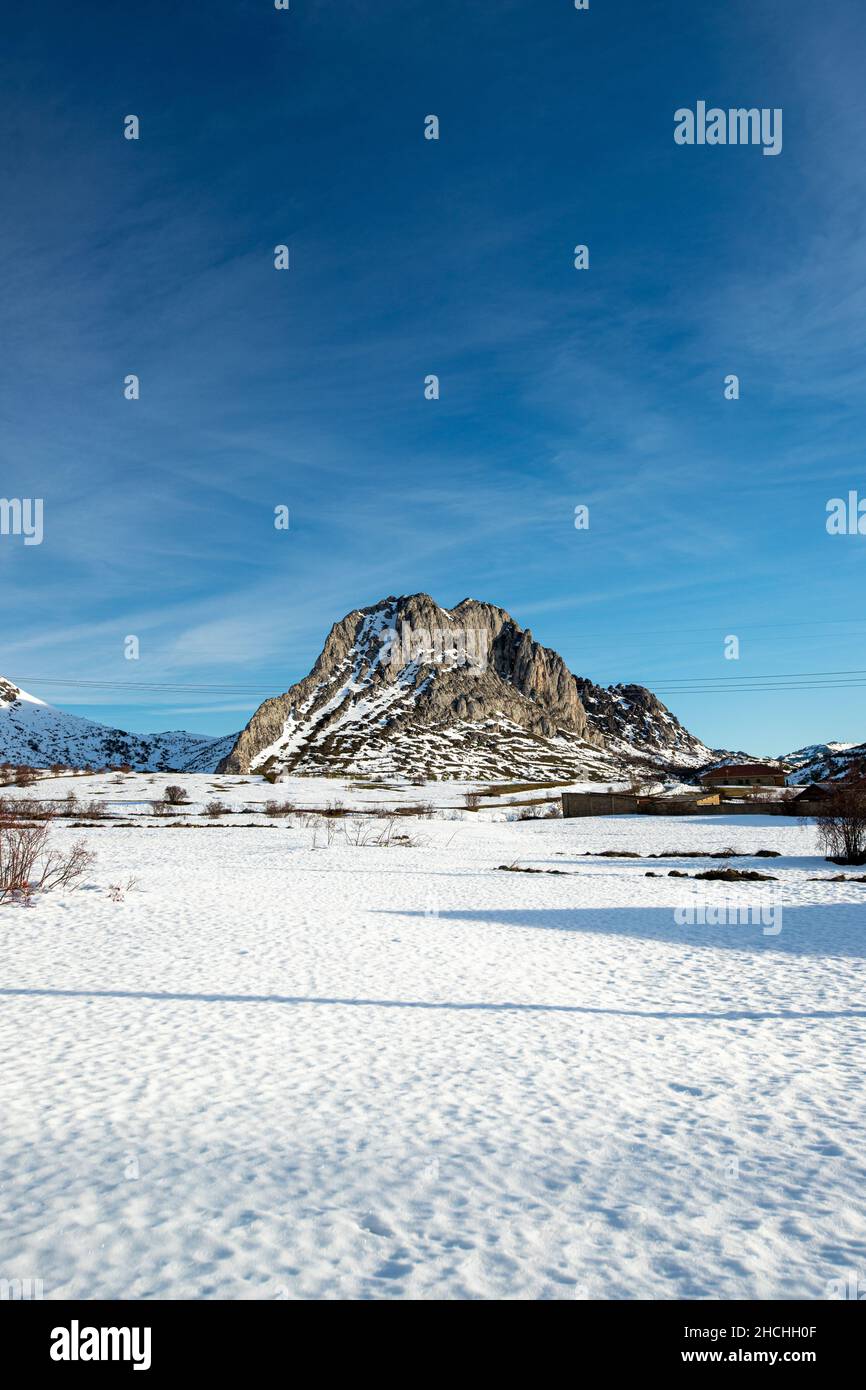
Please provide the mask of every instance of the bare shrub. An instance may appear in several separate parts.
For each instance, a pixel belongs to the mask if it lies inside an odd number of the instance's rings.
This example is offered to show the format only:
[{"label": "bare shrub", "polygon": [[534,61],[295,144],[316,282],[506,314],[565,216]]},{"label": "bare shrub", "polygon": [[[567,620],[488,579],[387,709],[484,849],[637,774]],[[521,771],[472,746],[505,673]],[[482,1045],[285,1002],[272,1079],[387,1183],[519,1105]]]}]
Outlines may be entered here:
[{"label": "bare shrub", "polygon": [[15,900],[27,902],[36,893],[70,886],[80,878],[93,862],[95,856],[88,850],[83,840],[78,840],[65,852],[49,846],[50,821],[35,825],[26,825],[6,820],[0,823],[0,903]]},{"label": "bare shrub", "polygon": [[34,769],[26,765],[22,765],[15,768],[14,784],[19,787],[24,788],[32,786],[37,779]]},{"label": "bare shrub", "polygon": [[859,865],[866,863],[866,786],[840,787],[826,802],[823,814],[816,818],[819,842],[827,859],[835,863]]},{"label": "bare shrub", "polygon": [[470,791],[465,794],[464,802],[467,809],[476,809],[481,805],[482,795],[479,791]]},{"label": "bare shrub", "polygon": [[207,803],[204,814],[211,818],[216,818],[225,814],[228,808],[222,801],[215,799]]},{"label": "bare shrub", "polygon": [[179,805],[188,802],[189,798],[185,788],[178,785],[170,785],[165,788],[164,799],[169,805]]},{"label": "bare shrub", "polygon": [[172,814],[172,808],[170,803],[163,799],[162,801],[151,801],[151,811],[154,816],[165,817]]},{"label": "bare shrub", "polygon": [[125,885],[119,884],[111,884],[108,891],[111,901],[118,902],[124,901],[126,893],[133,890],[138,885],[138,880],[134,877],[130,877],[127,881]]},{"label": "bare shrub", "polygon": [[344,833],[347,844],[353,847],[368,847],[383,848],[392,846],[409,847],[419,847],[423,842],[417,837],[403,832],[397,833],[397,828],[401,818],[393,814],[383,822],[380,817],[350,817],[344,824]]},{"label": "bare shrub", "polygon": [[53,808],[51,802],[42,802],[33,797],[16,797],[14,798],[0,798],[0,822],[7,823],[16,823],[22,820],[44,820],[50,818],[53,813]]},{"label": "bare shrub", "polygon": [[365,817],[354,817],[347,820],[344,827],[344,833],[348,844],[354,847],[363,846],[369,844],[382,833],[379,826],[370,819]]},{"label": "bare shrub", "polygon": [[288,801],[277,801],[272,799],[265,802],[264,807],[264,813],[271,817],[278,817],[291,815],[295,809],[293,804]]}]

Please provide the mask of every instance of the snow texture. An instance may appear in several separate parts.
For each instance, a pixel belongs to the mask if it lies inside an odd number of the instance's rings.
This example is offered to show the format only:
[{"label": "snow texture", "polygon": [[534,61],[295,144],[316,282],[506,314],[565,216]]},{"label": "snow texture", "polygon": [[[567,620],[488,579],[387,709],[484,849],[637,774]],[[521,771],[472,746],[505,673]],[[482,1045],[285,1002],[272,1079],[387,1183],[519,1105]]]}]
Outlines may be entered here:
[{"label": "snow texture", "polygon": [[[0,910],[1,1277],[42,1278],[46,1298],[823,1298],[831,1280],[866,1272],[866,1214],[863,1201],[865,884],[831,882],[809,824],[775,817],[516,820],[514,803],[540,794],[503,791],[472,813],[456,784],[373,790],[320,778],[270,787],[255,779],[183,777],[194,804],[169,821],[147,814],[163,777],[76,778],[79,794],[105,800],[112,819],[85,832],[65,825],[52,832],[59,844],[83,833],[99,856],[81,889]],[[380,848],[326,840],[321,828],[262,816],[262,802],[277,795],[303,807],[436,804],[436,818],[403,816],[396,827],[418,843]],[[714,860],[602,859],[600,852],[718,851],[781,850],[782,858],[732,861],[779,876],[776,882],[732,886],[644,875],[705,868]],[[676,908],[729,902],[784,911],[777,935],[758,925],[677,925]],[[201,806],[216,795],[237,808],[226,824],[200,818]],[[40,782],[39,796],[63,795],[69,780]],[[502,872],[499,865],[561,870],[561,874]]]}]

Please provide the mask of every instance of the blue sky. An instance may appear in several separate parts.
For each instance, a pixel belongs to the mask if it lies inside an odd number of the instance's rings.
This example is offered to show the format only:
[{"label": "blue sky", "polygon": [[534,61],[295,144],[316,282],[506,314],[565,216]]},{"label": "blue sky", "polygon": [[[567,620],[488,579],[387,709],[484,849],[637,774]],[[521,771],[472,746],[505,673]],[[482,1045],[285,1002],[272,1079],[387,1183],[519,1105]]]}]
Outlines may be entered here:
[{"label": "blue sky", "polygon": [[[862,689],[682,693],[683,683],[866,668],[862,606],[866,537],[826,534],[826,501],[866,487],[866,259],[864,186],[866,14],[860,0],[733,0],[723,6],[595,0],[584,14],[566,0],[293,0],[288,14],[264,0],[136,7],[51,1],[4,17],[2,117],[0,496],[45,498],[44,543],[0,536],[3,612],[0,672],[65,708],[140,731],[179,727],[220,734],[242,726],[259,700],[307,674],[332,621],[387,594],[425,590],[449,607],[467,595],[499,603],[589,679],[649,683],[695,733],[714,745],[777,753],[817,739],[866,739]],[[698,102],[784,109],[784,151],[674,144],[674,111]],[[292,270],[273,270],[275,244],[290,245]],[[590,245],[590,270],[573,269],[574,244]],[[124,400],[123,378],[140,375],[141,400]],[[441,140],[423,139],[424,116],[440,116]],[[139,115],[141,139],[123,139],[123,117]],[[441,400],[423,399],[427,374],[440,375]],[[741,638],[740,661],[723,659],[727,634]],[[273,529],[276,505],[290,507],[290,531]],[[740,400],[723,399],[729,372],[741,377]],[[572,525],[577,503],[590,505],[589,530]],[[140,660],[123,658],[127,634],[139,636]],[[136,691],[125,682],[204,689]]]}]

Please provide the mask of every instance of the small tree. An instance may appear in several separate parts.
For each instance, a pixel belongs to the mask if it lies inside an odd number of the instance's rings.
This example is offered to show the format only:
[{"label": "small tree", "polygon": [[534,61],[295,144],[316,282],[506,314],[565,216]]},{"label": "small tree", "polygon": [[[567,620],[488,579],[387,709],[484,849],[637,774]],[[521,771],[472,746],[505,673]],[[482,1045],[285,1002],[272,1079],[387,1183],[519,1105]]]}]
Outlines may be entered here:
[{"label": "small tree", "polygon": [[827,859],[840,864],[859,865],[866,863],[866,785],[841,787],[826,801],[824,813],[816,818],[819,840]]},{"label": "small tree", "polygon": [[82,840],[76,841],[66,853],[49,846],[50,823],[46,821],[36,825],[23,825],[5,816],[0,822],[0,904],[11,899],[28,902],[34,893],[70,886],[78,880],[90,866],[95,857]]},{"label": "small tree", "polygon": [[182,786],[176,785],[170,785],[165,788],[164,797],[165,801],[172,805],[178,805],[186,802],[189,800],[187,792]]}]

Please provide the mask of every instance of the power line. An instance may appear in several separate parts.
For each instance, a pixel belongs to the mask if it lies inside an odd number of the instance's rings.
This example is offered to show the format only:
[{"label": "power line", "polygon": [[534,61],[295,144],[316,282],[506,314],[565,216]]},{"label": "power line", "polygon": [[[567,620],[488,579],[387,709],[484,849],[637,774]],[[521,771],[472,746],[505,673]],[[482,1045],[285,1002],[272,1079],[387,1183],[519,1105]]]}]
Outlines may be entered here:
[{"label": "power line", "polygon": [[[264,687],[256,685],[196,684],[173,682],[156,682],[97,680],[74,678],[61,678],[29,675],[21,675],[20,680],[28,684],[44,684],[80,688],[129,690],[159,690],[179,692],[196,692],[231,693],[243,691],[261,692]],[[275,693],[284,693],[281,689]]]},{"label": "power line", "polygon": [[[654,681],[644,678],[617,683],[621,685],[642,685],[658,695],[682,695],[753,693],[818,690],[845,690],[866,688],[866,669],[854,668],[845,670],[732,676],[662,677]],[[281,695],[285,690],[249,684],[124,681],[66,677],[51,677],[31,675],[19,677],[27,685],[45,685],[91,691],[105,691],[119,693],[207,694],[220,696],[244,693],[262,699]]]},{"label": "power line", "polygon": [[748,681],[800,679],[825,678],[844,676],[866,676],[866,669],[855,669],[845,670],[817,672],[801,672],[754,675],[734,675],[723,677],[670,678],[668,684],[702,683],[716,679],[731,683]]},{"label": "power line", "polygon": [[[228,692],[246,690],[261,691],[264,686],[249,684],[163,682],[96,680],[87,678],[32,676],[22,675],[20,680],[35,683],[97,688],[179,690]],[[773,681],[809,679],[824,679],[853,676],[866,677],[866,668],[849,668],[839,670],[773,673],[754,675],[683,677],[660,678],[668,687],[719,681],[731,685],[747,681]]]},{"label": "power line", "polygon": [[712,686],[684,689],[680,687],[673,688],[656,685],[652,689],[652,694],[669,696],[688,696],[704,694],[732,694],[747,693],[752,694],[766,692],[783,693],[797,691],[822,690],[843,690],[866,689],[866,682],[828,682],[826,683],[769,685],[755,686]]}]

